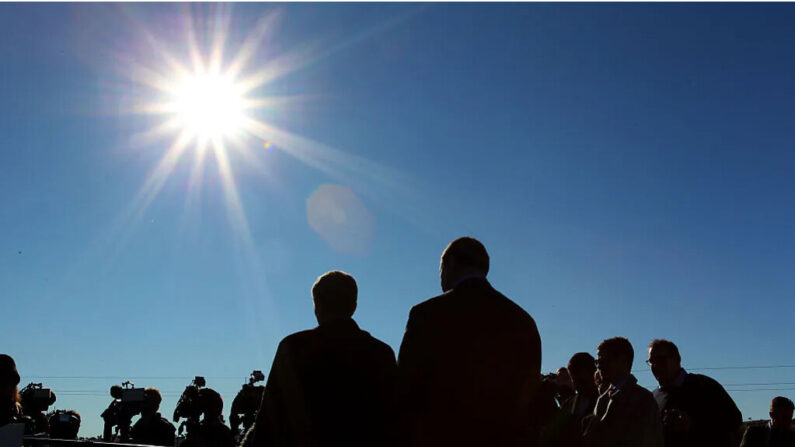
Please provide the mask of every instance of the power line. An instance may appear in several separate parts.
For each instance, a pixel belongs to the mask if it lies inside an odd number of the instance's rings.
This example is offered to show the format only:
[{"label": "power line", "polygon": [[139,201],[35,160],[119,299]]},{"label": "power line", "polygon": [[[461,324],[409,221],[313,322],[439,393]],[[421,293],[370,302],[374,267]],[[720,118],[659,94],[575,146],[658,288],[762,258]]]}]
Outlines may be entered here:
[{"label": "power line", "polygon": [[[765,365],[761,366],[729,366],[713,367],[685,368],[689,371],[719,370],[733,370],[756,369],[772,369],[791,368],[795,368],[795,365]],[[634,370],[631,372],[650,372],[650,369],[640,369],[638,370]]]},{"label": "power line", "polygon": [[[195,376],[56,376],[34,375],[23,375],[22,378],[33,379],[75,379],[98,380],[123,380],[127,379],[162,380],[191,380],[195,378]],[[202,376],[206,379],[221,380],[229,380],[233,379],[242,380],[246,380],[245,376],[241,375],[239,376]]]}]

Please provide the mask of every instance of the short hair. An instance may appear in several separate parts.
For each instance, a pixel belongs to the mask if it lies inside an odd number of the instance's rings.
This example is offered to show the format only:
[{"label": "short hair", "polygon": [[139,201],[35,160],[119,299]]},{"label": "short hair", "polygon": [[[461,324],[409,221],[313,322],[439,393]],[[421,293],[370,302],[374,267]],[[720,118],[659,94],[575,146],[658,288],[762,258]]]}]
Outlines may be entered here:
[{"label": "short hair", "polygon": [[596,370],[595,361],[592,355],[586,352],[579,352],[574,354],[571,358],[568,363],[568,368],[569,372],[576,370],[576,371],[585,370],[592,372]]},{"label": "short hair", "polygon": [[778,397],[773,398],[771,402],[771,409],[779,409],[792,412],[795,411],[795,404],[789,399],[785,397],[781,396],[776,396]]},{"label": "short hair", "polygon": [[200,399],[203,401],[205,410],[205,415],[210,414],[214,415],[217,414],[222,414],[223,406],[223,400],[220,394],[214,390],[210,388],[202,388],[199,392]]},{"label": "short hair", "polygon": [[677,346],[672,342],[668,340],[664,339],[653,339],[649,345],[649,349],[660,348],[664,348],[670,353],[677,359],[681,361],[681,357]]},{"label": "short hair", "polygon": [[151,387],[147,387],[144,391],[144,398],[147,400],[151,400],[155,402],[159,405],[162,401],[162,396],[160,392],[157,388]]},{"label": "short hair", "polygon": [[634,359],[634,350],[629,340],[623,337],[614,337],[602,341],[598,346],[597,350],[604,352],[609,352],[611,355],[623,357],[627,359],[631,365]]},{"label": "short hair", "polygon": [[450,259],[454,259],[460,265],[478,270],[484,274],[487,274],[489,270],[489,256],[483,244],[476,239],[471,237],[462,237],[453,241],[447,246],[442,255],[442,264],[446,264]]},{"label": "short hair", "polygon": [[335,270],[326,273],[318,278],[312,288],[312,295],[316,306],[321,306],[324,312],[334,315],[348,316],[352,316],[355,310],[356,306],[358,291],[357,285],[355,279],[350,275],[344,272]]}]

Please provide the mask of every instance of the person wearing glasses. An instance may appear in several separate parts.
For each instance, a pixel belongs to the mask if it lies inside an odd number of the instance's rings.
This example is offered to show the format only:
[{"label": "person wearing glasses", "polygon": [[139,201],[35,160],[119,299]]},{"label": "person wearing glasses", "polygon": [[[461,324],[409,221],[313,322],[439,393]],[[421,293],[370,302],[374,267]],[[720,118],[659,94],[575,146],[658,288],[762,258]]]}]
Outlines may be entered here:
[{"label": "person wearing glasses", "polygon": [[664,427],[665,447],[713,446],[717,447],[737,445],[742,417],[741,413],[732,399],[721,385],[713,379],[703,375],[688,373],[681,365],[681,358],[678,348],[673,342],[662,339],[656,339],[649,344],[649,356],[647,362],[659,384],[653,393],[661,412]]},{"label": "person wearing glasses", "polygon": [[583,421],[584,429],[584,444],[588,447],[663,447],[662,425],[657,404],[651,392],[637,384],[637,380],[631,373],[634,351],[630,342],[624,337],[615,337],[603,341],[598,347],[596,365],[604,381],[610,388],[598,398],[592,416]]},{"label": "person wearing glasses", "polygon": [[763,425],[749,426],[746,430],[741,443],[739,447],[791,447],[795,446],[795,431],[792,430],[793,414],[795,406],[791,400],[782,396],[778,396],[772,400],[769,414],[771,419],[768,423]]}]

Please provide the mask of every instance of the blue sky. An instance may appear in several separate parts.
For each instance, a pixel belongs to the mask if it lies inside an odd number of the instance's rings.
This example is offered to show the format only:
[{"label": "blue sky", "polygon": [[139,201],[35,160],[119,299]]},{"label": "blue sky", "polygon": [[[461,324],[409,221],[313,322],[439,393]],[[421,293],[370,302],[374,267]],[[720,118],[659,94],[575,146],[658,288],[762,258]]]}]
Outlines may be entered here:
[{"label": "blue sky", "polygon": [[[185,17],[192,16],[203,53],[217,7],[144,4],[1,4],[0,11],[0,291],[6,307],[4,351],[16,358],[24,382],[42,381],[58,393],[57,408],[75,408],[83,414],[82,436],[99,434],[109,386],[126,379],[165,391],[162,413],[170,418],[179,392],[197,374],[225,396],[225,415],[237,390],[253,368],[267,372],[278,341],[286,335],[315,325],[309,288],[318,275],[335,268],[355,275],[361,288],[357,322],[397,351],[410,306],[439,293],[438,257],[453,238],[468,234],[483,240],[492,257],[491,282],[535,317],[542,337],[544,371],[555,370],[577,351],[593,352],[601,339],[626,335],[635,347],[639,382],[650,387],[655,382],[642,363],[648,341],[660,336],[679,344],[686,368],[789,365],[795,354],[791,338],[795,206],[793,132],[793,6],[784,4],[238,4],[230,9],[224,64],[228,62],[263,17],[275,18],[242,74],[275,62],[285,73],[256,89],[257,96],[288,99],[252,112],[274,132],[251,136],[227,154],[248,232],[234,216],[219,162],[208,158],[198,189],[189,182],[195,155],[191,145],[145,208],[135,199],[175,137],[171,134],[150,142],[138,137],[165,117],[129,113],[129,104],[150,101],[156,94],[133,68],[144,66],[168,76],[170,68],[146,36],[175,58],[188,65]],[[731,393],[746,417],[763,418],[773,395],[793,396],[794,368],[703,370],[727,385]]]}]

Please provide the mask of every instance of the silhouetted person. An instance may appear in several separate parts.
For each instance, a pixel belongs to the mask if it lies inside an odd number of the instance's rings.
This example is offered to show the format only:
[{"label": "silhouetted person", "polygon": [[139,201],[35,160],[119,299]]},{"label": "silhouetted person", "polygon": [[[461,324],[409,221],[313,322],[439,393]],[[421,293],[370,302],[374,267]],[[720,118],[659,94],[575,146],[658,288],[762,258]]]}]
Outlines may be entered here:
[{"label": "silhouetted person", "polygon": [[20,381],[20,377],[13,358],[5,354],[0,354],[0,426],[16,422],[22,422],[22,408],[20,404],[20,398],[18,390],[18,385]]},{"label": "silhouetted person", "polygon": [[653,340],[649,346],[648,363],[660,386],[654,390],[654,396],[661,411],[664,427],[666,447],[692,447],[708,445],[718,447],[737,445],[738,434],[742,419],[741,413],[729,395],[719,383],[704,375],[687,373],[681,366],[681,357],[675,344],[667,340]]},{"label": "silhouetted person", "polygon": [[243,441],[244,446],[362,446],[388,446],[395,441],[395,412],[394,403],[396,372],[397,368],[393,349],[361,329],[352,318],[357,306],[357,286],[353,277],[341,271],[332,271],[321,276],[313,286],[312,293],[318,327],[290,335],[279,344],[266,385],[256,422]]},{"label": "silhouetted person", "polygon": [[541,349],[540,337],[534,321],[526,311],[494,289],[486,279],[489,268],[489,257],[483,245],[473,238],[465,237],[451,242],[442,254],[440,272],[443,294],[414,306],[410,313],[398,360],[403,405],[411,446],[534,446],[532,412],[533,397],[540,383]]},{"label": "silhouetted person", "polygon": [[560,367],[556,372],[556,377],[557,391],[556,398],[560,406],[574,395],[575,391],[569,371],[566,367]]},{"label": "silhouetted person", "polygon": [[235,447],[236,441],[233,432],[224,422],[222,417],[223,401],[220,395],[215,390],[208,388],[200,388],[198,398],[203,409],[203,418],[196,428],[189,431],[185,441],[180,445],[183,447]]},{"label": "silhouetted person", "polygon": [[594,372],[593,379],[594,383],[598,391],[599,395],[603,394],[608,388],[610,386],[603,381],[600,371],[598,369]]},{"label": "silhouetted person", "polygon": [[155,388],[146,388],[144,391],[144,401],[141,407],[141,418],[131,427],[131,442],[137,444],[141,444],[167,446],[173,446],[175,439],[175,427],[165,418],[158,412],[162,397],[159,391]]},{"label": "silhouetted person", "polygon": [[546,446],[573,447],[579,447],[583,445],[583,419],[592,413],[599,395],[594,379],[596,368],[594,359],[589,353],[581,352],[573,355],[568,364],[568,372],[576,393],[563,403],[554,421],[546,430],[542,445]]},{"label": "silhouetted person", "polygon": [[615,337],[603,341],[597,348],[597,366],[603,379],[609,386],[608,390],[597,399],[593,415],[585,421],[584,442],[588,447],[663,447],[662,424],[656,402],[652,393],[637,384],[637,380],[631,373],[634,351],[629,341],[622,337]]},{"label": "silhouetted person", "polygon": [[792,429],[793,413],[794,406],[792,401],[784,397],[780,396],[774,398],[771,403],[770,409],[770,413],[771,420],[767,424],[759,426],[749,426],[746,430],[741,442],[740,447],[795,447],[795,433]]}]

